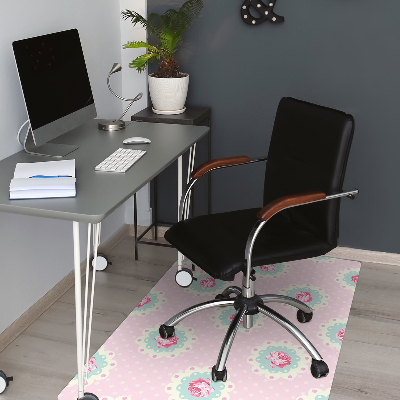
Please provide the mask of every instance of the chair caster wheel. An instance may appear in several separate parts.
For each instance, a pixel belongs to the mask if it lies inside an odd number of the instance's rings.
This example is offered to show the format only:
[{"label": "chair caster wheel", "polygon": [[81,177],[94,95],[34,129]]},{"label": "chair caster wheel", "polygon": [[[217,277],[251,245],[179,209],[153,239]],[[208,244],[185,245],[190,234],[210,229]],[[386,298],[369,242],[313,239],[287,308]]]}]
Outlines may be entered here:
[{"label": "chair caster wheel", "polygon": [[84,393],[84,397],[83,397],[77,400],[99,400],[99,398],[95,395],[91,393]]},{"label": "chair caster wheel", "polygon": [[175,280],[178,285],[185,288],[190,286],[194,279],[193,277],[193,273],[190,269],[186,268],[183,268],[177,272],[175,276]]},{"label": "chair caster wheel", "polygon": [[230,297],[230,295],[225,295],[221,293],[221,294],[216,295],[215,299],[218,300],[231,300],[236,298],[237,296],[237,295],[233,297]]},{"label": "chair caster wheel", "polygon": [[300,323],[306,323],[311,321],[313,317],[313,313],[305,313],[304,311],[300,310],[298,310],[297,313],[297,318]]},{"label": "chair caster wheel", "polygon": [[322,360],[317,360],[313,359],[312,362],[311,368],[311,372],[314,378],[319,379],[317,378],[326,377],[329,373],[329,368],[327,364]]},{"label": "chair caster wheel", "polygon": [[[108,265],[112,265],[112,264],[108,259],[106,255],[102,253],[98,253],[97,255],[96,264],[96,271],[102,271],[106,269]],[[94,269],[94,258],[92,258],[92,260],[91,264]]]},{"label": "chair caster wheel", "polygon": [[13,377],[7,377],[5,373],[4,372],[0,370],[0,394],[4,392],[7,387],[9,386],[9,382],[13,381]]},{"label": "chair caster wheel", "polygon": [[214,382],[221,381],[226,382],[227,378],[227,372],[226,368],[222,371],[217,371],[215,366],[213,366],[212,371],[212,379]]},{"label": "chair caster wheel", "polygon": [[171,326],[168,326],[163,324],[163,325],[160,326],[159,331],[161,338],[166,339],[170,338],[175,336],[175,327]]}]

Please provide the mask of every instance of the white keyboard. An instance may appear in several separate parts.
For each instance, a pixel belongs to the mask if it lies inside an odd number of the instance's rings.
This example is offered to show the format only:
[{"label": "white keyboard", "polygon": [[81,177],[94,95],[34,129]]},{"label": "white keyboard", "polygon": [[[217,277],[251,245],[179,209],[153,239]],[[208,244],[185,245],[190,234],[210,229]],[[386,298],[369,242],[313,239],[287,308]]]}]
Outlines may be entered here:
[{"label": "white keyboard", "polygon": [[146,151],[140,150],[136,150],[120,148],[113,153],[98,165],[95,168],[96,171],[115,172],[124,173],[146,153]]}]

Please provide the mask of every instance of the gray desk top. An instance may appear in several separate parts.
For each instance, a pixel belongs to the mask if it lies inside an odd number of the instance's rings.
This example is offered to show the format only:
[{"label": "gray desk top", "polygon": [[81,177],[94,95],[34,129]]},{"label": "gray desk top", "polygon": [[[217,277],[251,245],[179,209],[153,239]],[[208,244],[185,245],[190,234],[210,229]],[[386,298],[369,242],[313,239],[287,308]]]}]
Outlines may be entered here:
[{"label": "gray desk top", "polygon": [[[89,223],[98,223],[184,153],[196,142],[209,132],[207,127],[130,122],[124,131],[114,132],[105,132],[97,129],[97,121],[93,120],[53,140],[54,143],[74,144],[80,147],[62,159],[76,159],[77,198],[9,200],[9,186],[17,162],[32,162],[56,160],[52,158],[30,155],[22,151],[0,161],[0,211],[5,212]],[[147,150],[147,153],[124,174],[95,171],[95,166],[120,147]],[[123,145],[122,141],[127,137],[138,136],[151,138],[152,144],[130,145]]]}]

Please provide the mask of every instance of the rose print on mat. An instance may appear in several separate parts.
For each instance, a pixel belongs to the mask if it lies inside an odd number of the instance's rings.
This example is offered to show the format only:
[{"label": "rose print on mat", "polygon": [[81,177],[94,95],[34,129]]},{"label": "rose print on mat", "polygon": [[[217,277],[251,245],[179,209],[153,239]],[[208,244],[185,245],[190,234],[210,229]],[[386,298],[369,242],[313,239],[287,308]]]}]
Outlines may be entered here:
[{"label": "rose print on mat", "polygon": [[144,297],[136,307],[130,314],[130,316],[145,316],[152,312],[156,312],[160,310],[162,306],[166,301],[164,294],[164,292],[160,291],[156,291],[153,289]]},{"label": "rose print on mat", "polygon": [[162,347],[167,348],[178,345],[177,344],[179,339],[177,335],[173,336],[173,337],[165,339],[160,336],[153,338],[155,339],[157,343],[157,347],[160,348]]},{"label": "rose print on mat", "polygon": [[148,295],[146,295],[137,306],[136,308],[141,308],[145,305],[149,303],[150,303],[151,299],[152,298]]},{"label": "rose print on mat", "polygon": [[84,368],[85,372],[87,371],[89,374],[92,370],[97,369],[96,360],[95,356],[89,359],[88,365],[85,365]]},{"label": "rose print on mat", "polygon": [[310,390],[309,391],[307,395],[303,395],[296,398],[296,400],[329,400],[330,390],[330,388],[325,390],[323,390],[315,388]]},{"label": "rose print on mat", "polygon": [[193,400],[197,398],[204,398],[208,400],[214,399],[229,400],[230,398],[229,392],[234,391],[234,384],[228,380],[227,382],[213,382],[211,378],[211,367],[207,367],[203,368],[193,366],[188,368],[183,372],[177,372],[172,375],[172,382],[165,386],[165,390],[167,394],[169,394],[168,400],[176,400],[180,399],[185,400]]},{"label": "rose print on mat", "polygon": [[171,338],[165,339],[161,338],[158,330],[160,325],[143,330],[142,335],[136,339],[136,343],[138,346],[138,351],[142,354],[148,355],[152,359],[163,357],[173,358],[177,357],[182,353],[186,353],[192,350],[192,346],[197,342],[198,338],[194,334],[194,328],[186,327],[180,323],[175,329],[175,336]]},{"label": "rose print on mat", "polygon": [[[102,346],[89,360],[88,366],[85,366],[85,371],[87,367],[88,373],[88,379],[87,384],[90,385],[95,381],[107,379],[109,375],[111,370],[117,366],[117,363],[114,359],[115,353],[111,351],[106,351]],[[70,382],[68,386],[73,386],[78,384],[77,375]]]},{"label": "rose print on mat", "polygon": [[199,284],[203,289],[212,289],[215,285],[216,287],[216,281],[214,278],[210,277],[205,277],[207,278],[200,279]]},{"label": "rose print on mat", "polygon": [[270,366],[273,369],[277,367],[282,369],[286,366],[291,364],[291,358],[286,352],[282,351],[272,351],[270,354],[265,357],[266,359],[271,361]]},{"label": "rose print on mat", "polygon": [[337,274],[335,280],[337,282],[341,285],[342,288],[348,289],[354,291],[358,282],[359,274],[360,269],[356,269],[348,267],[344,270],[337,272]]},{"label": "rose print on mat", "polygon": [[252,365],[252,371],[257,374],[264,375],[266,379],[273,381],[281,378],[289,380],[293,380],[298,374],[305,372],[309,372],[309,365],[311,361],[310,357],[302,347],[296,343],[292,343],[288,341],[282,341],[278,342],[266,341],[261,346],[253,347],[251,356],[247,358],[248,363]]},{"label": "rose print on mat", "polygon": [[188,389],[190,393],[193,397],[209,397],[210,393],[215,391],[214,387],[211,386],[211,379],[209,378],[205,380],[201,378],[198,378],[198,379],[189,383],[189,387]]},{"label": "rose print on mat", "polygon": [[347,321],[347,319],[341,319],[333,318],[326,323],[320,324],[320,329],[318,333],[318,337],[320,337],[323,341],[325,346],[334,348],[340,351],[341,346],[344,338]]},{"label": "rose print on mat", "polygon": [[339,341],[342,342],[343,342],[345,330],[346,329],[345,327],[341,329],[336,333],[336,339],[337,337]]},{"label": "rose print on mat", "polygon": [[290,263],[275,263],[277,264],[264,265],[253,268],[256,270],[256,276],[268,278],[276,278],[288,273],[289,273],[291,267]]},{"label": "rose print on mat", "polygon": [[[228,307],[226,308],[216,308],[214,312],[210,317],[211,321],[214,323],[214,327],[222,330],[226,331],[232,320],[235,315],[235,309],[232,307]],[[266,317],[259,313],[253,316],[253,327],[250,329],[245,329],[243,326],[243,319],[237,332],[248,333],[254,330],[254,329],[263,327]]]},{"label": "rose print on mat", "polygon": [[212,277],[205,273],[201,273],[196,277],[197,279],[184,291],[195,294],[198,296],[213,296],[223,291],[227,287],[229,286],[229,282],[224,281],[212,278]]},{"label": "rose print on mat", "polygon": [[311,292],[305,291],[300,291],[295,294],[295,297],[296,299],[305,303],[310,303],[313,299]]},{"label": "rose print on mat", "polygon": [[316,287],[310,284],[302,285],[298,285],[294,284],[290,286],[292,287],[281,289],[280,294],[295,298],[303,302],[312,308],[314,311],[318,309],[327,305],[330,297],[325,291],[322,287]]}]

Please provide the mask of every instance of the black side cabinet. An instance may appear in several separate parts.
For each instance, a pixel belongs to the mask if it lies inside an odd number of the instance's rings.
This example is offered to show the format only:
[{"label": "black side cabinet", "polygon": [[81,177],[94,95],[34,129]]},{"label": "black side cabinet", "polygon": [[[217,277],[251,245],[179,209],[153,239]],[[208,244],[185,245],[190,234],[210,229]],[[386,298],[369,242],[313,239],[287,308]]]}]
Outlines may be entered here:
[{"label": "black side cabinet", "polygon": [[[207,152],[208,156],[208,160],[211,160],[211,107],[194,107],[188,106],[184,113],[175,115],[165,115],[155,114],[150,106],[131,116],[131,121],[141,122],[162,123],[171,124],[194,125],[202,125],[204,124],[210,128],[208,135]],[[139,237],[137,234],[137,202],[136,193],[134,196],[134,221],[135,243],[135,259],[138,260],[138,250],[137,245],[148,231],[154,227],[154,236],[155,242],[140,242],[144,244],[169,247],[174,247],[167,244],[157,242],[158,238],[157,229],[159,225],[170,225],[171,223],[159,221],[157,210],[158,205],[157,199],[158,195],[157,190],[157,184],[158,176],[153,181],[153,222]],[[211,174],[208,174],[208,198],[207,205],[208,213],[211,213]],[[193,194],[191,210],[193,216],[194,204],[194,196]]]}]

